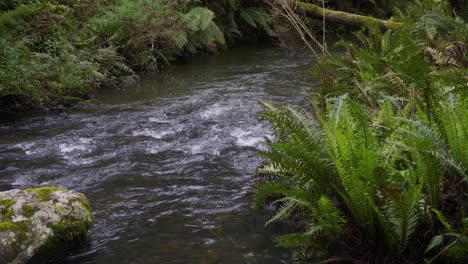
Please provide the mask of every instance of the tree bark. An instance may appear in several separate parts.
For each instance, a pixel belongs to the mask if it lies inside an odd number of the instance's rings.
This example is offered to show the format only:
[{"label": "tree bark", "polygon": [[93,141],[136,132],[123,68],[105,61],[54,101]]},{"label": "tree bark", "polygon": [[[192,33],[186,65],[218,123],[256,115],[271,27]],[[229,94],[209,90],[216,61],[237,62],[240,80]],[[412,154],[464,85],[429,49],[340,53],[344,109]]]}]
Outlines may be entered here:
[{"label": "tree bark", "polygon": [[383,30],[393,29],[397,29],[403,26],[403,23],[392,21],[387,20],[383,20],[372,17],[359,15],[345,12],[332,10],[320,7],[320,6],[313,4],[299,1],[295,1],[296,6],[299,10],[303,11],[306,15],[312,18],[321,19],[325,16],[325,20],[329,22],[336,23],[353,26],[358,26],[360,27],[371,24],[375,24],[376,25]]}]

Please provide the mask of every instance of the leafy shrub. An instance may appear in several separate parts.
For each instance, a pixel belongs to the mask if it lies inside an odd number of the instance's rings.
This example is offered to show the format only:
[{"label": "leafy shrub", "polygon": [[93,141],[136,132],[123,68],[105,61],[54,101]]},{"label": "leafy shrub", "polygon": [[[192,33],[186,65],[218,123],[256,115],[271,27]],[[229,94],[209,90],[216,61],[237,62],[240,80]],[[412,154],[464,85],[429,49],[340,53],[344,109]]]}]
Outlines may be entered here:
[{"label": "leafy shrub", "polygon": [[3,37],[0,41],[0,52],[4,61],[0,66],[0,97],[10,98],[10,102],[20,108],[25,107],[29,108],[34,103],[37,107],[55,100],[64,96],[81,96],[86,95],[104,78],[92,61],[84,59],[81,54],[71,42],[77,39],[76,30],[72,22],[64,23],[65,19],[72,20],[66,7],[49,3],[36,2],[29,5],[21,5],[17,8],[0,14],[0,33]]},{"label": "leafy shrub", "polygon": [[[359,261],[400,263],[405,260],[420,262],[426,257],[430,263],[443,256],[460,261],[466,260],[467,229],[465,221],[467,196],[468,147],[468,73],[464,65],[466,59],[447,52],[439,55],[447,60],[435,60],[432,50],[445,50],[449,46],[464,47],[466,37],[463,33],[466,24],[454,16],[436,17],[424,14],[413,26],[383,33],[372,27],[356,34],[357,42],[342,41],[337,44],[345,48],[346,53],[322,57],[312,72],[320,79],[321,89],[314,99],[313,114],[303,110],[263,103],[263,117],[271,123],[277,139],[269,144],[270,150],[259,153],[268,159],[260,174],[265,176],[257,188],[254,205],[258,207],[269,201],[278,207],[269,223],[293,218],[297,224],[298,232],[278,238],[278,245],[301,248],[299,256],[317,259],[336,254],[347,259],[359,259]],[[428,38],[431,30],[438,38]]]},{"label": "leafy shrub", "polygon": [[[260,206],[270,197],[282,197],[274,201],[281,206],[270,222],[289,218],[294,215],[300,219],[302,233],[282,244],[297,246],[319,245],[328,239],[328,244],[333,246],[338,237],[350,244],[369,245],[368,250],[385,250],[397,258],[407,252],[422,252],[431,238],[430,232],[419,232],[434,220],[430,210],[440,208],[442,202],[441,187],[447,179],[458,182],[467,180],[465,164],[468,160],[466,146],[468,138],[464,128],[466,124],[466,102],[454,102],[453,107],[464,108],[460,114],[451,110],[441,110],[443,115],[448,111],[454,117],[444,122],[444,132],[432,127],[428,115],[411,102],[402,109],[387,101],[380,101],[377,113],[344,96],[336,99],[328,99],[324,111],[315,106],[319,122],[305,112],[264,103],[265,112],[261,115],[271,123],[276,132],[277,141],[270,144],[271,151],[261,153],[269,159],[268,174],[272,177],[259,186],[256,196],[256,205]],[[328,200],[328,210],[320,210],[322,199]],[[346,237],[361,237],[361,241],[348,241]],[[413,241],[426,241],[422,245]]]},{"label": "leafy shrub", "polygon": [[216,23],[224,33],[226,39],[232,40],[240,37],[244,34],[250,38],[254,38],[253,34],[260,35],[265,32],[269,36],[274,36],[273,29],[273,20],[265,2],[267,1],[259,0],[254,1],[246,0],[208,0],[206,6],[215,13],[215,21]]},{"label": "leafy shrub", "polygon": [[[105,46],[109,44],[118,48],[119,52],[133,65],[146,68],[151,67],[158,68],[176,57],[186,53],[193,54],[206,50],[211,51],[224,46],[226,42],[225,37],[235,33],[240,34],[236,20],[236,14],[239,13],[239,17],[253,28],[262,27],[266,32],[273,33],[270,28],[271,18],[262,8],[257,6],[242,8],[240,2],[232,1],[213,1],[207,4],[207,7],[199,6],[196,1],[139,0],[138,1],[120,0],[106,10],[103,14],[92,19],[90,26],[99,37],[100,45]],[[219,13],[220,18],[217,18],[215,12]]]},{"label": "leafy shrub", "polygon": [[107,84],[114,85],[134,76],[134,70],[159,69],[178,57],[203,52],[213,52],[225,46],[227,37],[241,34],[238,24],[242,19],[251,27],[271,31],[270,27],[271,20],[260,3],[250,1],[216,0],[206,2],[187,0],[119,0],[115,1],[87,0],[74,1],[68,0],[55,0],[51,1],[39,0],[9,0],[0,2],[0,52],[3,56],[3,62],[0,66],[0,109],[36,108],[60,103],[64,97],[88,97],[94,88]]},{"label": "leafy shrub", "polygon": [[315,76],[326,76],[321,81],[322,93],[326,95],[340,94],[346,91],[370,105],[375,104],[375,99],[387,95],[422,98],[430,70],[430,64],[426,61],[423,51],[411,35],[404,32],[388,31],[382,34],[378,28],[370,28],[368,33],[362,32],[355,33],[358,42],[341,41],[336,44],[346,49],[345,55],[333,55],[325,57],[318,62],[313,71]]}]

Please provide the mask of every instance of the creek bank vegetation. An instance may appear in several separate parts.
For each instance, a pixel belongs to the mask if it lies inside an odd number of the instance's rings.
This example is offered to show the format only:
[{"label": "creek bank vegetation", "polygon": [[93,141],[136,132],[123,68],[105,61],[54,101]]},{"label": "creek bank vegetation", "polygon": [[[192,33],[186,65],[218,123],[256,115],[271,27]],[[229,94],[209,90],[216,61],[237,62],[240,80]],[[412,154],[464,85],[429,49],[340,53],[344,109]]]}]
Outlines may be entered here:
[{"label": "creek bank vegetation", "polygon": [[268,144],[270,149],[259,153],[268,160],[259,173],[261,180],[256,189],[254,207],[260,207],[269,202],[277,207],[274,215],[267,224],[278,221],[288,221],[296,227],[297,232],[278,237],[278,245],[294,249],[294,260],[299,261],[350,263],[466,263],[468,259],[468,217],[467,213],[468,143],[468,23],[455,12],[447,2],[425,0],[412,3],[394,18],[402,26],[382,32],[378,25],[368,25],[355,34],[356,42],[342,41],[336,44],[344,49],[344,53],[326,55],[320,58],[312,73],[319,80],[320,90],[311,97],[313,111],[264,102],[261,116],[271,123],[277,138]]},{"label": "creek bank vegetation", "polygon": [[324,30],[338,32],[351,25],[361,25],[368,20],[381,21],[385,26],[394,27],[397,23],[385,20],[393,13],[389,11],[393,6],[403,6],[408,2],[404,0],[309,1],[271,0],[205,0],[82,0],[78,1],[60,0],[4,0],[0,4],[0,53],[2,60],[0,67],[0,110],[17,111],[40,109],[61,105],[68,106],[91,99],[94,91],[101,86],[114,86],[134,80],[140,72],[151,70],[157,71],[166,67],[172,62],[194,54],[209,54],[224,50],[233,44],[243,40],[266,39],[277,39],[291,43],[297,36],[285,20],[272,11],[272,2],[294,2],[318,19],[307,19],[305,25],[322,31],[321,23],[322,11],[326,11],[325,18],[329,19],[345,17],[344,26],[326,26]]},{"label": "creek bank vegetation", "polygon": [[0,192],[0,263],[28,263],[45,260],[49,261],[55,256],[60,257],[65,251],[86,241],[87,232],[92,223],[92,213],[86,197],[82,194],[56,187],[42,187],[23,190],[13,190]]},{"label": "creek bank vegetation", "polygon": [[12,1],[8,0],[0,2],[0,55],[2,59],[0,66],[0,110],[17,110],[40,109],[60,104],[69,105],[77,101],[91,98],[93,90],[101,86],[116,85],[135,78],[138,72],[149,70],[159,70],[178,58],[199,53],[210,53],[224,49],[231,43],[242,37],[250,38],[274,34],[271,28],[272,21],[262,1],[218,0],[201,1],[195,0],[82,0],[78,1],[58,0],[32,0]]}]

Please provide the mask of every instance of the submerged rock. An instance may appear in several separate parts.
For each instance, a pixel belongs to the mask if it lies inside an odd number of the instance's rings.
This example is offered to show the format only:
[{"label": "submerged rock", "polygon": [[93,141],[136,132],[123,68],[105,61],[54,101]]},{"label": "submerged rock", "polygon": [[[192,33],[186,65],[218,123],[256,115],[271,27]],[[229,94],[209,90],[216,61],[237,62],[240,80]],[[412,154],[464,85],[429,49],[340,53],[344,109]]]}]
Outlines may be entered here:
[{"label": "submerged rock", "polygon": [[0,263],[25,263],[33,257],[41,254],[46,255],[50,251],[55,251],[71,242],[76,241],[84,240],[92,223],[92,214],[87,199],[83,194],[56,187],[44,187],[22,190],[13,190],[0,192]]}]

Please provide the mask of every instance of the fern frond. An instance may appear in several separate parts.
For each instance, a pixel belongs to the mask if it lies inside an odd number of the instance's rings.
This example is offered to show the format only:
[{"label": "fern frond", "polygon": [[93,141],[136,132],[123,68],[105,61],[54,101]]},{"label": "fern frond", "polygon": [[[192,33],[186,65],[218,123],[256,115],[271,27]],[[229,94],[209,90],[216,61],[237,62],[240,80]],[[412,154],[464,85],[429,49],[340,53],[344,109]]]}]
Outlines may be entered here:
[{"label": "fern frond", "polygon": [[391,232],[397,235],[397,240],[391,243],[398,243],[398,247],[401,253],[405,249],[407,244],[414,234],[420,217],[418,210],[420,198],[420,191],[418,187],[414,187],[414,188],[407,190],[400,194],[392,196],[390,196],[390,200],[386,203],[386,217],[392,226]]},{"label": "fern frond", "polygon": [[432,238],[427,247],[426,248],[425,253],[427,253],[435,248],[442,246],[444,242],[444,238],[443,235],[437,235],[433,237]]},{"label": "fern frond", "polygon": [[265,204],[268,200],[272,198],[276,198],[278,196],[283,196],[287,194],[289,189],[286,183],[279,182],[275,181],[264,181],[266,182],[262,182],[256,187],[256,191],[254,197],[253,207],[258,209],[259,208]]},{"label": "fern frond", "polygon": [[446,229],[451,233],[454,231],[452,225],[451,225],[443,214],[443,213],[438,210],[433,208],[433,209],[430,210],[435,214],[437,219],[445,228]]},{"label": "fern frond", "polygon": [[273,36],[275,35],[272,29],[271,30],[272,19],[270,14],[262,8],[260,7],[249,7],[247,8],[242,8],[240,11],[240,17],[249,25],[255,28],[260,28],[264,30],[270,35]]},{"label": "fern frond", "polygon": [[298,204],[292,201],[280,201],[285,203],[280,206],[280,207],[275,213],[273,217],[268,220],[265,225],[266,226],[274,222],[275,222],[289,218],[298,205]]},{"label": "fern frond", "polygon": [[194,32],[206,30],[210,25],[211,24],[214,17],[214,13],[210,10],[208,8],[202,7],[195,7],[191,9],[190,9],[188,13],[184,14],[182,20],[186,25],[186,26]]},{"label": "fern frond", "polygon": [[308,237],[301,233],[292,233],[294,234],[289,234],[280,236],[275,239],[275,241],[277,245],[282,247],[289,248],[303,247],[309,244],[310,240]]},{"label": "fern frond", "polygon": [[334,237],[343,232],[343,228],[347,221],[346,220],[343,213],[341,211],[329,198],[323,196],[319,199],[317,209],[315,210],[314,217],[318,223],[316,227],[312,229],[309,229],[308,234],[311,235],[311,231],[316,232],[314,233],[325,232],[330,236]]}]

